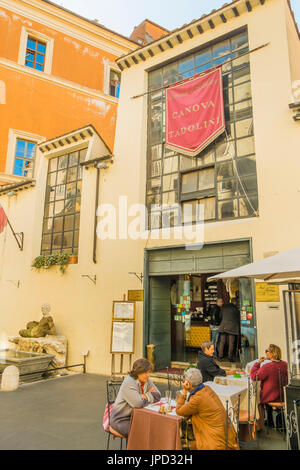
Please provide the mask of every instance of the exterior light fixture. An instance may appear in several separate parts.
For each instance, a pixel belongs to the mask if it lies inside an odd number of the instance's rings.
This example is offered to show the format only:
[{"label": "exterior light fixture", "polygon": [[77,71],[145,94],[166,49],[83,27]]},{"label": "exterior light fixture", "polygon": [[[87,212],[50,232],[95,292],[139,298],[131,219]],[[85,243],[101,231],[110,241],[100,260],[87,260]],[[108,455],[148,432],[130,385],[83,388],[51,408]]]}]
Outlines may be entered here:
[{"label": "exterior light fixture", "polygon": [[11,191],[7,193],[7,196],[10,197],[16,196],[17,193],[15,191]]}]

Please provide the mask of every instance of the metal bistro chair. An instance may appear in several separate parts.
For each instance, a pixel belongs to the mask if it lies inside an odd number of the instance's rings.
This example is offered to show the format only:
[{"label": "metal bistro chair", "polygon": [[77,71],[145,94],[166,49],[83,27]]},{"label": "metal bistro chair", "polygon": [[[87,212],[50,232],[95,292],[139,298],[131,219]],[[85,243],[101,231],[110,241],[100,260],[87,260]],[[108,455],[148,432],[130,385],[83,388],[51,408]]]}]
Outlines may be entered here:
[{"label": "metal bistro chair", "polygon": [[229,429],[230,425],[236,425],[236,442],[238,446],[239,444],[239,422],[240,404],[240,400],[241,394],[239,394],[237,403],[233,407],[229,407],[229,402],[230,401],[226,400],[226,450],[228,450],[229,433]]},{"label": "metal bistro chair", "polygon": [[[250,381],[252,380],[248,376],[248,387],[247,391],[248,395],[248,409],[240,411],[239,416],[239,424],[248,424],[249,440],[255,440],[256,417],[257,407],[258,384],[258,380],[257,375],[255,382]],[[251,401],[254,396],[254,411],[251,405]]]},{"label": "metal bistro chair", "polygon": [[109,427],[109,431],[106,431],[108,435],[107,444],[107,450],[109,449],[110,439],[113,435],[113,439],[118,438],[120,438],[120,450],[122,450],[123,446],[123,439],[126,439],[126,443],[127,442],[127,438],[111,428],[110,423],[110,405],[114,404],[123,381],[123,379],[121,379],[117,381],[107,381],[106,384],[106,390],[108,410]]},{"label": "metal bistro chair", "polygon": [[272,407],[272,410],[277,411],[275,410],[279,410],[281,415],[281,427],[277,427],[276,421],[277,415],[275,418],[275,427],[278,431],[282,431],[283,433],[283,439],[285,439],[285,434],[286,430],[285,423],[285,403],[283,400],[282,394],[283,386],[280,368],[278,368],[278,372],[279,390],[280,401],[278,402],[270,402],[266,404],[271,407]]},{"label": "metal bistro chair", "polygon": [[299,411],[298,410],[300,406],[300,400],[294,400],[293,402],[294,406],[292,411],[288,414],[286,409],[286,417],[287,439],[287,450],[291,450],[290,440],[292,439],[295,434],[297,438],[297,442],[298,450],[300,450],[300,433],[298,421],[298,415]]},{"label": "metal bistro chair", "polygon": [[170,393],[172,385],[173,384],[177,390],[177,387],[180,391],[183,380],[183,375],[181,374],[170,374],[169,372],[169,368],[167,368],[167,372],[168,390]]}]

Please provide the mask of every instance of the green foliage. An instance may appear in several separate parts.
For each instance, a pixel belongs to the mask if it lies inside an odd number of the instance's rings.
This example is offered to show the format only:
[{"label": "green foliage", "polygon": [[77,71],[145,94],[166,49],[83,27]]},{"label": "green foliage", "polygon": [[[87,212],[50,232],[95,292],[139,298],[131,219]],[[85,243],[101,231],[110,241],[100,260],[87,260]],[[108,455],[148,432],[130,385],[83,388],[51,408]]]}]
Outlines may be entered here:
[{"label": "green foliage", "polygon": [[193,364],[190,364],[184,371],[185,374],[189,369],[193,368],[197,368],[197,366]]},{"label": "green foliage", "polygon": [[36,268],[37,270],[42,269],[48,269],[53,266],[59,266],[60,272],[64,273],[69,262],[70,256],[73,254],[69,253],[54,253],[50,255],[43,255],[36,257],[32,265],[32,267]]}]

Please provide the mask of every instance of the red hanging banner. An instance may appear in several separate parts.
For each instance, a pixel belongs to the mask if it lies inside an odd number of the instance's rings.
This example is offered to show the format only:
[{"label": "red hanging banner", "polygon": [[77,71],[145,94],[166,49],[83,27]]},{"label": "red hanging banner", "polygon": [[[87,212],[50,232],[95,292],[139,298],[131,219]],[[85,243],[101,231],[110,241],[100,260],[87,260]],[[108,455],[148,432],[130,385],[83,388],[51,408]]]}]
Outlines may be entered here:
[{"label": "red hanging banner", "polygon": [[5,212],[3,208],[0,203],[0,234],[1,234],[5,227],[7,223],[7,217]]},{"label": "red hanging banner", "polygon": [[165,138],[166,146],[171,149],[190,156],[196,156],[225,130],[225,123],[223,93],[222,76],[222,66],[199,77],[174,86],[170,87],[165,90],[166,113],[166,130]]}]

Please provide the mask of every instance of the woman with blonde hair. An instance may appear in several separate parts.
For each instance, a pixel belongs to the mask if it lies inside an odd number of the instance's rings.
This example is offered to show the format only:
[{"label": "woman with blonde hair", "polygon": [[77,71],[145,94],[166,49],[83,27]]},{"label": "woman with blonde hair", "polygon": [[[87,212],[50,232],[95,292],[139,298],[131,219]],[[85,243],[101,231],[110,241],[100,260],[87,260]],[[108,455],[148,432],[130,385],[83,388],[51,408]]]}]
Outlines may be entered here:
[{"label": "woman with blonde hair", "polygon": [[[284,399],[284,392],[283,387],[287,385],[288,381],[288,371],[287,362],[281,360],[281,349],[276,345],[270,344],[268,348],[265,350],[266,356],[260,358],[256,364],[255,363],[251,370],[251,378],[253,381],[257,380],[261,382],[260,400],[259,411],[260,415],[258,423],[258,429],[264,429],[264,409],[267,403],[274,402],[282,402]],[[268,413],[268,424],[272,425],[272,409],[267,409]],[[261,365],[266,359],[272,361],[262,366]]]}]

